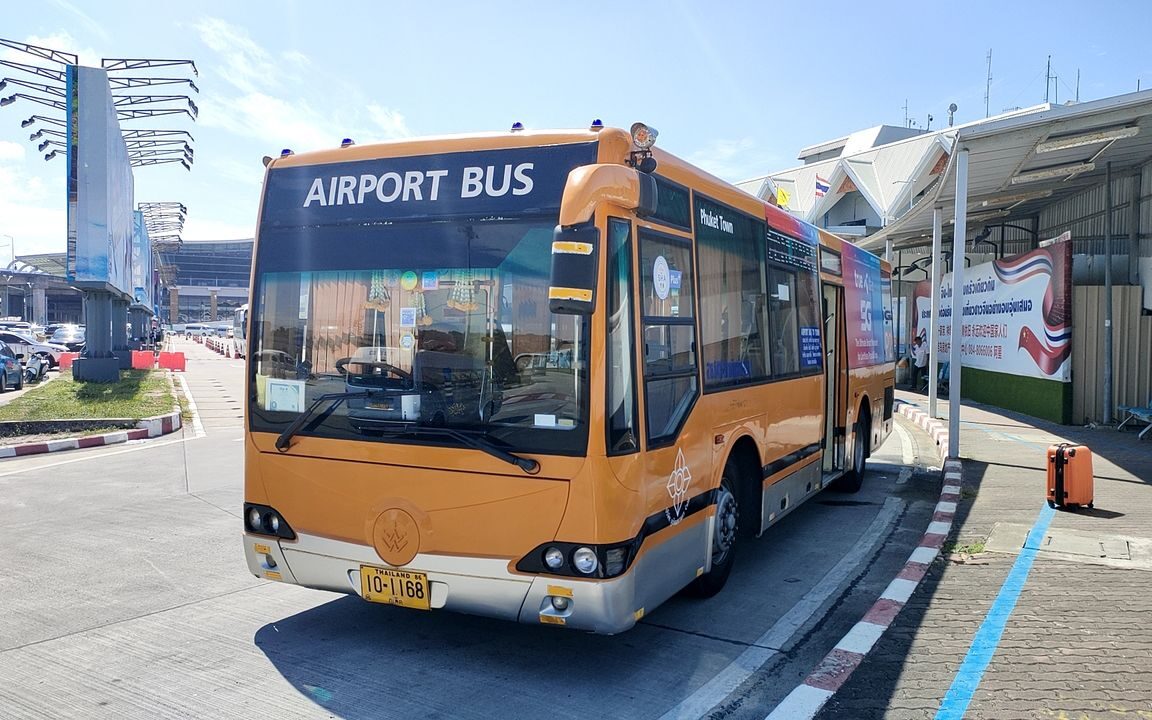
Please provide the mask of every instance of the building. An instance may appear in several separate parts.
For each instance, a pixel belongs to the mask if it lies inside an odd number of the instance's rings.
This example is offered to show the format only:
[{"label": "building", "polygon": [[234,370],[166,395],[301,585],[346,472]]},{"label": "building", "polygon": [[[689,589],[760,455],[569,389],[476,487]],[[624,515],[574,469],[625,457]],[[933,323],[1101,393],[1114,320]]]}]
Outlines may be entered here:
[{"label": "building", "polygon": [[[1082,103],[1062,105],[1045,104],[934,132],[880,126],[802,150],[799,165],[739,184],[747,191],[781,206],[806,221],[852,239],[892,261],[895,328],[899,350],[907,349],[916,286],[936,267],[950,272],[956,255],[973,267],[1031,251],[1058,237],[1071,238],[1072,317],[1062,327],[1071,326],[1071,379],[1059,386],[964,367],[960,391],[966,397],[1067,423],[1114,421],[1113,408],[1120,405],[1145,406],[1152,401],[1152,231],[1152,90]],[[955,226],[965,224],[963,244],[954,243]],[[1104,355],[1109,336],[1113,347],[1110,363]],[[934,235],[940,238],[942,250],[932,253]]]},{"label": "building", "polygon": [[179,324],[230,320],[237,309],[248,301],[253,247],[253,239],[221,241],[185,241],[177,245],[161,247],[157,252],[161,288],[158,305],[161,322],[165,324]]},{"label": "building", "polygon": [[4,282],[0,294],[0,317],[15,318],[42,325],[54,323],[83,323],[83,294],[66,282],[65,253],[20,255],[4,269],[0,270],[0,281]]}]

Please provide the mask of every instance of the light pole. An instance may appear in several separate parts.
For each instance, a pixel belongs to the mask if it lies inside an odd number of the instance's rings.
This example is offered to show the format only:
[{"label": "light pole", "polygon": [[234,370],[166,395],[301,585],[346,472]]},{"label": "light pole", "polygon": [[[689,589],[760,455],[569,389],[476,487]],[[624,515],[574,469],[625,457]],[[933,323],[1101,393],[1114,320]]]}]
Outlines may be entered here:
[{"label": "light pole", "polygon": [[1,236],[8,239],[11,250],[11,260],[8,267],[13,267],[15,259],[15,254],[14,237],[8,234],[4,234]]}]

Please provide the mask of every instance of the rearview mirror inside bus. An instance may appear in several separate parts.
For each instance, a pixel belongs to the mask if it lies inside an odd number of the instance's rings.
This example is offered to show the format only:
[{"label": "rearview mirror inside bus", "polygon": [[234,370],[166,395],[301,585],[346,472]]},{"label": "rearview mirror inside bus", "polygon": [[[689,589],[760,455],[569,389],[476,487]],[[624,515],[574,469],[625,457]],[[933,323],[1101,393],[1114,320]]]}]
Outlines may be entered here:
[{"label": "rearview mirror inside bus", "polygon": [[587,224],[569,227],[556,227],[552,248],[549,296],[549,309],[553,314],[588,315],[593,312],[597,269],[599,231],[593,224]]}]

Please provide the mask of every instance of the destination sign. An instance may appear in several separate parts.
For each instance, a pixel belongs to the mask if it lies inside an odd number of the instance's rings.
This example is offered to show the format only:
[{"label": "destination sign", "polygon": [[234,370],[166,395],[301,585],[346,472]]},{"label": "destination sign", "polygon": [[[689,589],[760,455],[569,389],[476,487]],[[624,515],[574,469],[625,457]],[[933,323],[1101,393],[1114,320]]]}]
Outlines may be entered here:
[{"label": "destination sign", "polygon": [[596,143],[583,143],[365,160],[330,164],[273,168],[269,173],[262,220],[264,225],[275,227],[374,222],[434,217],[501,216],[557,212],[570,170],[596,161]]}]

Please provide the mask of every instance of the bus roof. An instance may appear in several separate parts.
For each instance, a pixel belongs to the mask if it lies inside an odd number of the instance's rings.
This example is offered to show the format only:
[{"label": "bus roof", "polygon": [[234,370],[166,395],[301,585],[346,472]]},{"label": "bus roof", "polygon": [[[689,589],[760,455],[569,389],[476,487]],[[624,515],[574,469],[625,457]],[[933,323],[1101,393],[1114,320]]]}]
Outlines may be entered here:
[{"label": "bus roof", "polygon": [[[268,164],[268,169],[320,165],[386,158],[398,158],[456,152],[505,149],[595,142],[599,142],[598,162],[625,164],[633,147],[630,132],[621,128],[605,127],[601,129],[558,129],[452,134],[401,139],[331,148],[274,157]],[[781,231],[835,248],[848,240],[803,221],[784,210],[654,145],[652,153],[657,162],[657,174],[710,195],[743,211],[761,215],[771,225]],[[882,260],[882,264],[890,268],[890,264]]]}]

